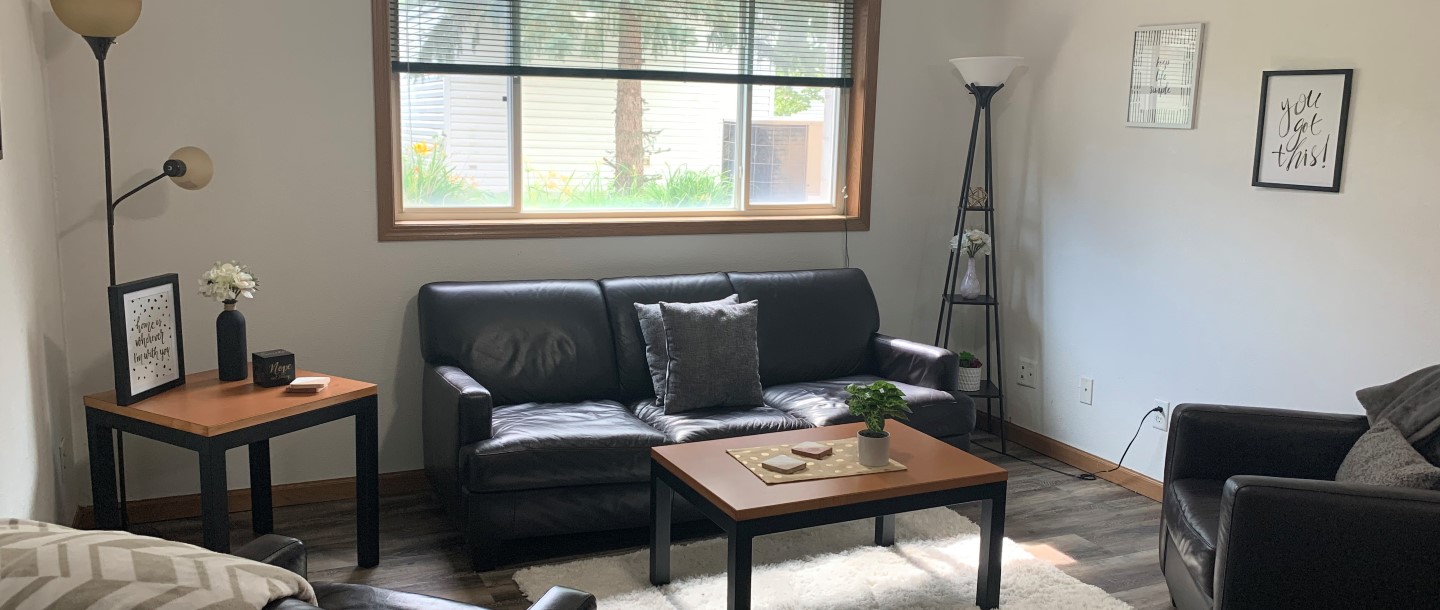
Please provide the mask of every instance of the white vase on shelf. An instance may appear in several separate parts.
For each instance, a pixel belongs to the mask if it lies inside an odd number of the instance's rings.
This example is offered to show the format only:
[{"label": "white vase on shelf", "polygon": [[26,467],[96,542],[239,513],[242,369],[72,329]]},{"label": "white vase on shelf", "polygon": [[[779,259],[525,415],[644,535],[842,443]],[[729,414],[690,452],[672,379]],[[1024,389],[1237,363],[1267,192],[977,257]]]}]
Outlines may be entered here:
[{"label": "white vase on shelf", "polygon": [[975,299],[980,297],[985,292],[976,270],[976,261],[974,257],[968,257],[966,271],[958,288],[957,293],[961,298],[967,299]]}]

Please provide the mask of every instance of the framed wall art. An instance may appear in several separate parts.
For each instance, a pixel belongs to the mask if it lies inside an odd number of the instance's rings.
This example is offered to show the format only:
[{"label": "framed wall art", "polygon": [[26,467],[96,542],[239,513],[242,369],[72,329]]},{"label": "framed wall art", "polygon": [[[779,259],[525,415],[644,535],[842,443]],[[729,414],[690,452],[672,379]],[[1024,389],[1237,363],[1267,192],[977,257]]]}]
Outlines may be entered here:
[{"label": "framed wall art", "polygon": [[1134,33],[1127,125],[1137,127],[1188,129],[1193,128],[1204,33],[1204,23],[1148,26],[1138,27]]},{"label": "framed wall art", "polygon": [[185,376],[178,274],[168,274],[109,287],[109,305],[115,380],[116,404],[126,406],[184,384]]},{"label": "framed wall art", "polygon": [[1351,69],[1268,71],[1263,73],[1252,182],[1253,186],[1262,187],[1334,192],[1340,192],[1353,74]]}]

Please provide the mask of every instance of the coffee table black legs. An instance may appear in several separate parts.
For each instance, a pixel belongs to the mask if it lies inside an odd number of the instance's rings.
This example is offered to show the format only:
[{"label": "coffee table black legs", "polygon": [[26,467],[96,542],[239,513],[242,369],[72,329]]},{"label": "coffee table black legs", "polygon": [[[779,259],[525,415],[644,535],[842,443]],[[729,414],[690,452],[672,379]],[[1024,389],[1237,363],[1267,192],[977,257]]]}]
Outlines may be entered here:
[{"label": "coffee table black legs", "polygon": [[877,546],[888,547],[894,545],[895,533],[895,514],[878,517],[875,520],[875,543]]},{"label": "coffee table black legs", "polygon": [[998,608],[999,602],[1001,571],[1001,559],[1004,535],[1004,520],[1006,496],[1006,485],[1001,483],[995,496],[982,500],[981,534],[976,603],[981,609]]},{"label": "coffee table black legs", "polygon": [[670,580],[670,556],[671,548],[673,491],[657,476],[651,476],[651,511],[650,562],[649,566],[650,582],[657,586],[668,584]]},{"label": "coffee table black legs", "polygon": [[751,607],[752,579],[752,554],[753,536],[741,522],[729,536],[727,559],[727,610],[747,610]]}]

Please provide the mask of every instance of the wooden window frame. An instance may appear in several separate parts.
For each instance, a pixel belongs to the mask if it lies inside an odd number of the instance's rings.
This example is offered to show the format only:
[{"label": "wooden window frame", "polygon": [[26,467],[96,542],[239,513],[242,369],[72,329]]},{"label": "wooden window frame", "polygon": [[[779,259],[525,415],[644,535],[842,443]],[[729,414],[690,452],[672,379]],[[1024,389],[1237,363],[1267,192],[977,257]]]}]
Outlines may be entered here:
[{"label": "wooden window frame", "polygon": [[842,214],[791,216],[777,215],[652,217],[646,218],[538,218],[470,220],[398,220],[396,208],[403,199],[402,184],[399,178],[401,133],[399,76],[391,67],[390,0],[372,0],[374,103],[375,107],[378,232],[379,241],[414,241],[468,239],[525,238],[799,232],[868,231],[870,222],[870,203],[881,0],[855,0],[852,66],[854,80],[848,97],[844,159],[844,197]]}]

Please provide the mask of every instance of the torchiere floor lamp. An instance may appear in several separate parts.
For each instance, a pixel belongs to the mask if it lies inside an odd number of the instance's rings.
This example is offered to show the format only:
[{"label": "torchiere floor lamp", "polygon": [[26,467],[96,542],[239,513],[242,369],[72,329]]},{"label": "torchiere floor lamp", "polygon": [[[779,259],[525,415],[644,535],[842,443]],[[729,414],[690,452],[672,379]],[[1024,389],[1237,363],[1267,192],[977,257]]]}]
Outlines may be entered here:
[{"label": "torchiere floor lamp", "polygon": [[[130,30],[138,20],[141,12],[141,0],[51,0],[51,6],[59,20],[68,28],[84,38],[94,53],[98,64],[102,131],[103,135],[109,281],[112,286],[117,284],[115,257],[115,209],[126,199],[167,176],[179,187],[189,190],[199,190],[208,185],[213,176],[213,164],[209,156],[200,148],[186,147],[176,150],[164,164],[161,173],[117,198],[114,197],[106,67],[108,52],[118,37]],[[115,444],[122,528],[129,529],[123,438],[118,432]]]}]

